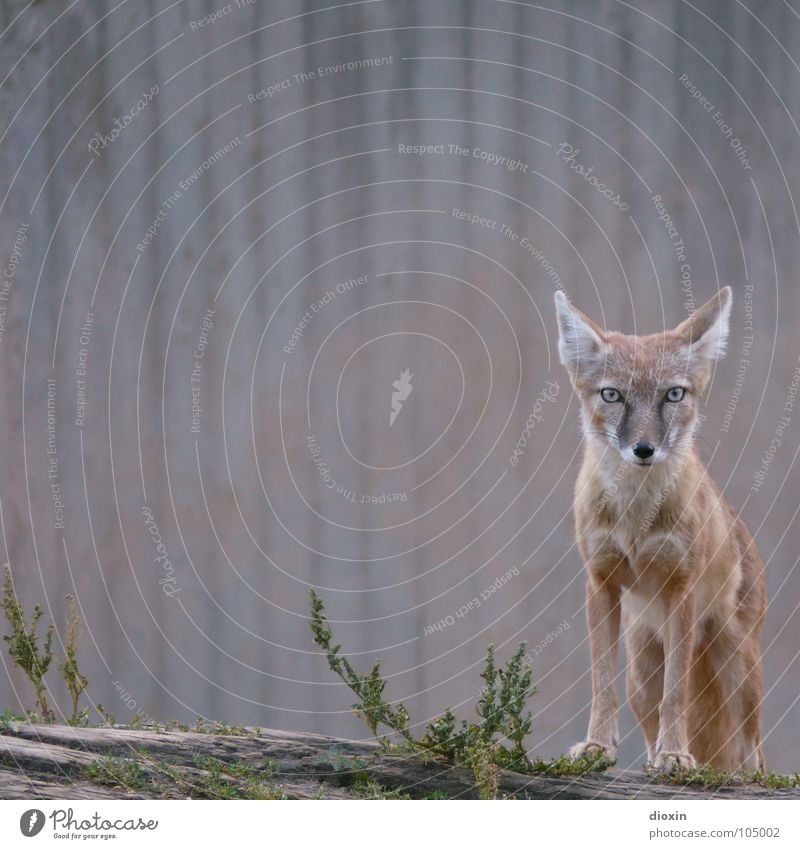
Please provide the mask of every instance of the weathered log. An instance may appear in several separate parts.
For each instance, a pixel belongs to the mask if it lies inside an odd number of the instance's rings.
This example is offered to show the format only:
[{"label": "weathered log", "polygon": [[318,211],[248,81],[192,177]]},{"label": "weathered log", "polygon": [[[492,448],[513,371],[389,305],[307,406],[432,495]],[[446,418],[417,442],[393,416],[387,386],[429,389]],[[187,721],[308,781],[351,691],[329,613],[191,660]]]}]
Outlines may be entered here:
[{"label": "weathered log", "polygon": [[[0,799],[76,799],[226,797],[351,798],[365,795],[365,787],[373,794],[416,798],[474,798],[479,795],[472,770],[415,754],[386,754],[375,744],[293,732],[251,729],[247,734],[220,734],[169,730],[155,731],[113,727],[91,728],[11,723],[0,732]],[[561,799],[800,798],[800,789],[770,789],[756,785],[732,785],[711,789],[658,782],[639,770],[612,771],[580,777],[529,776],[506,771],[499,774],[499,797]]]}]

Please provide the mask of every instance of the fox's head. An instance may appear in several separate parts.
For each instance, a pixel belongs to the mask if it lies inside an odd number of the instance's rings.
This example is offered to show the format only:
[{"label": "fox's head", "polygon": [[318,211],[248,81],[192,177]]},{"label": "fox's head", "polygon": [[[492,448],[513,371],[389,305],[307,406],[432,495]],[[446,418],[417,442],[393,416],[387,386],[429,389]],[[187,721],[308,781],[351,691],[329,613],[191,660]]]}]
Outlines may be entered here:
[{"label": "fox's head", "polygon": [[614,448],[627,462],[644,467],[670,459],[680,459],[692,443],[700,397],[710,377],[714,361],[724,353],[728,332],[732,295],[729,287],[725,287],[673,330],[646,336],[632,336],[603,330],[587,316],[572,305],[563,292],[557,291],[555,297],[559,331],[559,351],[561,361],[568,371],[574,388],[581,401],[584,429],[587,438],[602,446]]}]

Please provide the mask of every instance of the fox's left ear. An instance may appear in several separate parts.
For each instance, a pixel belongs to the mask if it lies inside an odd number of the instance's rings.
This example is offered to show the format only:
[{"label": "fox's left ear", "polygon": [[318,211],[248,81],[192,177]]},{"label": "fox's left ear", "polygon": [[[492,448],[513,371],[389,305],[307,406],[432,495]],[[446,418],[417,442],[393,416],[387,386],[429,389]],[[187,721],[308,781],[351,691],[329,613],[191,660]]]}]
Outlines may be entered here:
[{"label": "fox's left ear", "polygon": [[715,360],[724,355],[727,342],[732,301],[732,292],[730,286],[725,286],[713,297],[679,325],[674,332],[690,349],[692,354],[708,360]]}]

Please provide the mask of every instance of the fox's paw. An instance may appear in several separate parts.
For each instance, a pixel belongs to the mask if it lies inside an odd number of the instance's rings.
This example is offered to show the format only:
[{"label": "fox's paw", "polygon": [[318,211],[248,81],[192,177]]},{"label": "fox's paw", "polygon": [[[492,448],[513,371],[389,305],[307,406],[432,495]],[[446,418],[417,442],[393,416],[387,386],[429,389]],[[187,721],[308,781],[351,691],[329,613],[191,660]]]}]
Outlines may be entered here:
[{"label": "fox's paw", "polygon": [[616,747],[613,745],[607,745],[594,741],[588,740],[572,746],[568,752],[568,756],[572,759],[588,758],[593,759],[603,756],[614,762],[616,761]]},{"label": "fox's paw", "polygon": [[662,751],[658,752],[652,765],[654,771],[666,774],[672,774],[684,770],[695,768],[697,764],[693,756],[687,752],[676,752]]}]

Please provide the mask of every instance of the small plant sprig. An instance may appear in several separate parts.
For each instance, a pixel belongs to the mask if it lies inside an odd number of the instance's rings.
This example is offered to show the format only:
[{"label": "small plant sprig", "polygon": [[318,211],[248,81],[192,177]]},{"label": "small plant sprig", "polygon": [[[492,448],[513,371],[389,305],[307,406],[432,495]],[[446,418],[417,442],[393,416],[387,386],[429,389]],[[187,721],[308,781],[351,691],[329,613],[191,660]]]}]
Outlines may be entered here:
[{"label": "small plant sprig", "polygon": [[88,686],[88,679],[79,669],[77,657],[77,652],[81,636],[81,622],[75,597],[71,595],[67,595],[69,610],[66,626],[65,659],[59,666],[67,686],[71,701],[71,715],[66,723],[70,725],[77,725],[88,718],[88,713],[85,709],[79,712],[79,698]]},{"label": "small plant sprig", "polygon": [[493,645],[488,647],[484,671],[480,675],[486,682],[476,710],[483,720],[481,728],[484,739],[489,741],[498,733],[510,740],[512,744],[510,767],[520,769],[529,765],[523,740],[532,728],[532,713],[525,710],[528,698],[537,692],[532,685],[532,669],[525,662],[526,643],[522,642],[504,670],[495,666]]},{"label": "small plant sprig", "polygon": [[39,604],[35,605],[29,623],[26,623],[23,608],[14,590],[10,566],[6,564],[2,595],[2,608],[11,628],[11,633],[3,637],[7,644],[9,652],[15,664],[21,668],[34,687],[38,711],[43,721],[52,722],[54,716],[47,703],[44,677],[52,660],[51,646],[55,628],[52,624],[47,627],[44,634],[43,646],[40,651],[38,629],[43,612]]},{"label": "small plant sprig", "polygon": [[[501,767],[524,772],[534,771],[524,746],[524,739],[532,727],[532,714],[526,709],[527,699],[536,691],[532,684],[532,671],[525,661],[526,644],[522,642],[505,668],[497,668],[493,646],[489,647],[481,677],[484,683],[476,708],[480,721],[473,724],[463,720],[459,724],[450,708],[427,726],[422,737],[416,739],[409,729],[409,713],[402,704],[391,705],[384,701],[385,682],[380,674],[380,665],[377,660],[368,674],[360,675],[341,652],[341,646],[333,643],[332,632],[325,616],[323,601],[312,588],[310,592],[310,625],[315,643],[323,649],[330,669],[337,674],[358,697],[353,711],[365,720],[372,734],[377,737],[379,725],[397,733],[412,750],[437,754],[457,763],[468,765],[472,769],[481,798],[495,798],[498,791]],[[510,741],[511,749],[502,744],[502,739]]]},{"label": "small plant sprig", "polygon": [[532,774],[559,777],[578,777],[593,773],[602,772],[615,765],[615,761],[601,752],[588,754],[578,758],[573,758],[566,756],[557,757],[547,761],[538,758],[532,762],[529,770]]},{"label": "small plant sprig", "polygon": [[113,728],[116,724],[116,718],[113,713],[105,708],[103,704],[97,702],[95,709],[101,718],[104,725]]},{"label": "small plant sprig", "polygon": [[[532,684],[532,669],[525,663],[526,643],[522,642],[504,669],[496,667],[493,645],[488,647],[483,671],[480,676],[485,682],[475,709],[481,722],[471,724],[463,720],[456,731],[456,718],[450,709],[428,726],[422,741],[426,746],[451,760],[475,765],[485,762],[487,750],[491,752],[491,760],[501,767],[528,773],[531,766],[523,743],[532,726],[531,711],[526,711],[527,699],[536,692]],[[497,741],[498,735],[513,743],[511,750]]]},{"label": "small plant sprig", "polygon": [[[47,702],[44,678],[53,660],[52,644],[55,628],[52,623],[45,629],[41,651],[39,645],[39,626],[44,610],[36,603],[28,623],[22,605],[14,590],[11,568],[6,563],[0,603],[11,632],[3,637],[14,662],[25,674],[33,685],[36,696],[36,711],[26,711],[29,721],[52,723],[55,717]],[[89,712],[87,708],[79,709],[80,698],[88,686],[88,679],[80,670],[77,657],[81,636],[81,621],[75,596],[67,594],[68,611],[64,647],[66,657],[57,665],[64,679],[71,701],[71,715],[66,721],[68,725],[88,724]],[[107,718],[102,708],[98,705],[98,713]]]},{"label": "small plant sprig", "polygon": [[380,674],[380,661],[376,661],[371,670],[363,676],[356,671],[347,658],[340,654],[341,646],[332,642],[332,633],[324,613],[324,605],[321,599],[312,588],[310,592],[310,604],[311,612],[310,625],[315,643],[323,649],[330,669],[338,675],[360,700],[353,707],[354,712],[365,721],[374,737],[378,738],[378,725],[383,725],[400,735],[409,744],[417,743],[408,728],[409,714],[403,705],[393,706],[382,700],[385,683]]}]

